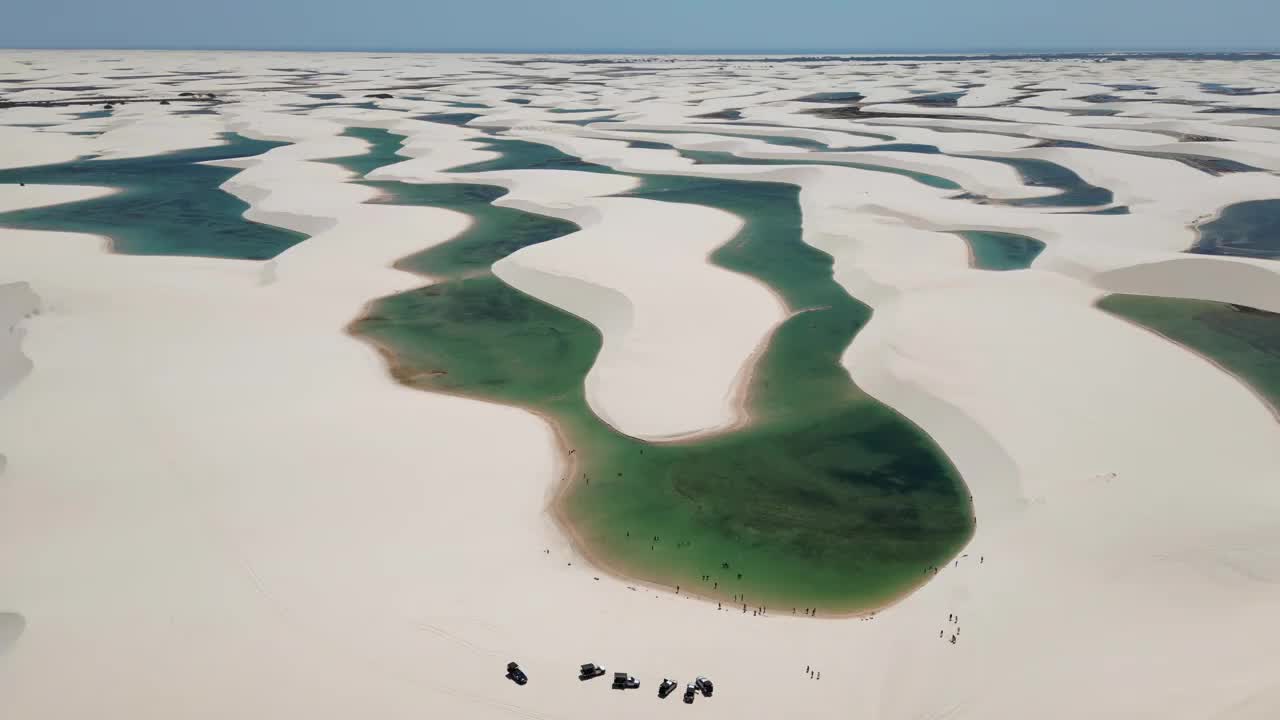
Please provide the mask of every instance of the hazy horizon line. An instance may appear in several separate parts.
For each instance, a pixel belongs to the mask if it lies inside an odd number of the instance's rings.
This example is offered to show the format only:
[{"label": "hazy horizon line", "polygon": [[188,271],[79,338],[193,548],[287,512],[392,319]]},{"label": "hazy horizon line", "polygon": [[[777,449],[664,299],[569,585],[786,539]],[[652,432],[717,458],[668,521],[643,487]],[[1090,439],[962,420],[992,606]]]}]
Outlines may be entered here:
[{"label": "hazy horizon line", "polygon": [[705,55],[775,55],[798,56],[812,55],[833,56],[891,55],[1040,55],[1107,54],[1158,54],[1162,53],[1217,54],[1280,53],[1280,47],[1260,48],[1249,46],[1203,46],[1199,47],[1137,46],[1095,47],[1082,46],[1020,47],[1015,46],[995,48],[963,47],[925,49],[917,48],[832,49],[828,48],[710,48],[694,49],[672,48],[498,48],[476,47],[439,48],[349,46],[192,45],[186,46],[147,44],[112,46],[38,44],[0,45],[0,50],[55,50],[150,51],[233,52],[314,52],[424,54],[598,55],[700,56]]}]

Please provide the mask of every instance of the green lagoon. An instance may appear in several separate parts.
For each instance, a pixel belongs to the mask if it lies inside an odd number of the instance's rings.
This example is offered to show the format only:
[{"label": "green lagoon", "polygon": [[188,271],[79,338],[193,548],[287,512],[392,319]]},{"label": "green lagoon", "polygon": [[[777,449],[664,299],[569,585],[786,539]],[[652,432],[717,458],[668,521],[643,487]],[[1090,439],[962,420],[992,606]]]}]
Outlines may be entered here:
[{"label": "green lagoon", "polygon": [[1027,269],[1038,255],[1043,251],[1045,244],[1032,238],[1015,234],[990,231],[962,231],[957,233],[969,246],[971,253],[971,265],[977,269],[1003,271]]},{"label": "green lagoon", "polygon": [[145,157],[118,159],[83,159],[52,165],[0,169],[0,184],[59,185],[83,185],[116,188],[118,193],[79,202],[19,210],[0,214],[0,226],[25,229],[100,234],[111,238],[113,251],[130,254],[202,256],[261,260],[271,258],[304,239],[306,235],[243,219],[248,204],[218,188],[240,170],[199,164],[206,161],[255,156],[282,144],[253,140],[234,134],[225,134],[226,144]]},{"label": "green lagoon", "polygon": [[1266,399],[1273,409],[1280,413],[1280,315],[1252,308],[1211,301],[1165,297],[1113,294],[1105,297],[1097,303],[1101,309],[1145,327],[1213,361],[1233,374]]},{"label": "green lagoon", "polygon": [[[623,573],[721,599],[743,597],[750,606],[815,607],[826,614],[876,608],[908,591],[957,552],[973,531],[969,494],[952,466],[924,432],[853,385],[838,359],[871,313],[831,279],[831,258],[803,242],[797,187],[787,184],[646,174],[629,196],[722,208],[746,219],[744,230],[712,255],[715,263],[767,283],[797,313],[780,326],[756,365],[746,401],[754,422],[745,429],[691,442],[650,443],[621,434],[600,420],[587,405],[582,382],[600,350],[601,336],[593,325],[505,285],[489,270],[494,262],[523,247],[559,237],[578,229],[567,221],[492,205],[506,191],[472,179],[438,185],[362,180],[382,192],[375,202],[446,207],[472,215],[473,225],[451,241],[403,259],[398,266],[441,279],[433,285],[382,299],[351,329],[392,352],[395,377],[412,386],[523,407],[552,421],[577,462],[558,509],[593,556]],[[103,185],[121,190],[109,197],[0,214],[0,226],[107,234],[117,252],[267,259],[304,239],[303,235],[244,220],[245,204],[218,188],[237,171],[198,162],[259,154],[277,145],[228,134],[226,145],[125,160],[85,159],[63,164],[0,171],[0,183]],[[541,168],[614,173],[538,143],[488,137],[478,142],[501,154],[454,172]],[[400,138],[385,131],[357,129],[348,133],[373,143],[369,153],[332,160],[361,175],[395,161]],[[760,164],[721,153],[684,153],[703,164]]]},{"label": "green lagoon", "polygon": [[[468,180],[455,184],[372,183],[385,192],[380,202],[441,205],[471,214],[476,223],[455,239],[405,259],[398,265],[440,279],[433,285],[379,300],[351,329],[392,353],[395,377],[415,387],[520,406],[551,420],[576,461],[558,509],[593,557],[626,574],[724,600],[743,595],[750,606],[769,605],[775,612],[814,606],[824,613],[876,608],[908,591],[956,553],[973,531],[970,497],[955,470],[926,434],[854,385],[838,360],[871,313],[831,279],[831,257],[804,243],[795,185],[644,174],[633,197],[722,208],[745,218],[744,230],[713,254],[713,262],[768,283],[797,314],[781,325],[756,366],[747,401],[753,420],[748,428],[693,442],[651,443],[621,434],[596,417],[587,403],[582,382],[600,350],[601,336],[593,325],[505,285],[489,271],[493,262],[524,246],[553,239],[577,229],[569,222],[491,205],[504,190]],[[541,167],[612,173],[541,144],[505,139],[481,140],[503,156],[457,171]],[[351,130],[374,146],[367,155],[334,160],[360,173],[395,161],[399,138],[382,130]]]}]

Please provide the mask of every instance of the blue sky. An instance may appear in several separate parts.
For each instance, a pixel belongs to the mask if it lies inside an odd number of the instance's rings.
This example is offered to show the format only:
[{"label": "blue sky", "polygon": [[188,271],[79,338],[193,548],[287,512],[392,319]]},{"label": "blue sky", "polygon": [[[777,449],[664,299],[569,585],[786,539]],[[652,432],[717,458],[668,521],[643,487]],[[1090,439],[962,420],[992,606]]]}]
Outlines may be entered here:
[{"label": "blue sky", "polygon": [[1280,0],[793,0],[263,0],[15,0],[0,13],[0,47],[191,47],[320,49],[711,51],[894,51],[1118,49],[1280,49]]}]

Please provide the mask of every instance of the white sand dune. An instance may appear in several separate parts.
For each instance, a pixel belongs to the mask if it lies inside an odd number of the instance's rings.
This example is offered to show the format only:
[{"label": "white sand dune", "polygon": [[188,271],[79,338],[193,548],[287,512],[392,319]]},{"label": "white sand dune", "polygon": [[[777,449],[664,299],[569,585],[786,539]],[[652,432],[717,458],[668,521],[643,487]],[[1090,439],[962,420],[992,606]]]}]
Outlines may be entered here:
[{"label": "white sand dune", "polygon": [[[211,144],[224,131],[290,143],[261,156],[218,163],[241,170],[222,188],[250,204],[246,217],[311,236],[269,262],[109,254],[103,237],[0,228],[0,453],[0,717],[22,720],[270,717],[643,718],[674,711],[719,718],[1019,719],[1028,717],[1270,720],[1280,714],[1274,609],[1280,606],[1280,424],[1253,392],[1209,360],[1093,307],[1107,291],[1215,299],[1280,311],[1275,261],[1188,255],[1196,224],[1245,199],[1280,198],[1272,173],[1208,174],[1173,161],[1117,152],[1185,146],[1269,168],[1275,129],[1263,116],[1198,110],[1266,106],[1267,96],[1222,96],[1199,83],[1273,87],[1279,80],[1267,62],[1118,62],[783,63],[672,57],[591,66],[495,56],[4,51],[0,69],[30,83],[5,98],[44,97],[90,67],[134,97],[157,91],[157,73],[179,90],[228,94],[211,116],[136,101],[108,121],[51,113],[49,128],[1,126],[0,167],[37,165],[97,153],[121,159]],[[869,618],[757,617],[600,572],[580,556],[547,511],[565,468],[550,426],[516,409],[401,387],[377,350],[345,331],[377,299],[431,282],[392,268],[394,261],[457,236],[471,221],[450,209],[368,204],[378,193],[325,159],[362,153],[365,142],[340,134],[349,126],[388,128],[408,136],[397,162],[372,177],[417,182],[487,182],[509,188],[498,204],[571,220],[582,230],[511,255],[493,268],[501,280],[596,324],[605,345],[586,382],[593,408],[618,429],[652,439],[723,429],[742,419],[734,398],[782,308],[767,288],[708,262],[744,220],[709,208],[615,196],[634,185],[626,176],[551,168],[461,174],[441,171],[496,156],[473,141],[488,132],[545,143],[616,170],[793,183],[800,187],[805,241],[833,256],[835,279],[875,311],[842,358],[854,382],[929,432],[960,471],[973,496],[977,532],[959,557],[909,597]],[[794,135],[841,147],[881,144],[870,132],[955,153],[1049,159],[1114,192],[1130,215],[1093,215],[965,201],[898,175],[838,166],[695,165],[671,152],[626,143],[661,129],[651,141],[771,158],[820,156],[739,136]],[[1005,166],[973,159],[882,151],[831,155],[935,172],[997,199],[1041,194]],[[956,230],[1023,232],[1048,244],[1029,271],[976,271]],[[862,91],[874,110],[963,117],[855,121],[806,115],[808,93]],[[0,212],[90,198],[107,189],[0,185]],[[686,709],[652,697],[660,677],[687,682],[700,673],[716,679],[717,694]],[[572,674],[588,660],[641,678],[640,692],[620,693]],[[466,111],[456,101],[488,104],[466,127],[414,119],[414,115]],[[912,91],[964,92],[954,108],[912,105]],[[552,108],[619,113],[628,123],[569,124],[597,113],[551,113]],[[518,660],[532,679],[520,688],[501,677],[506,661]],[[1110,150],[1034,146],[1038,138],[1078,139]],[[751,126],[695,116],[739,107]],[[340,93],[348,106],[315,107],[316,94]],[[1169,131],[1228,140],[1172,143]]]},{"label": "white sand dune", "polygon": [[1280,295],[1277,291],[1277,269],[1274,261],[1243,258],[1203,256],[1194,258],[1178,257],[1122,267],[1099,275],[1095,281],[1099,287],[1111,291],[1161,296],[1204,299],[1233,303],[1280,313]]},{"label": "white sand dune", "polygon": [[[745,423],[740,395],[754,353],[784,314],[779,302],[754,281],[708,264],[707,256],[734,236],[743,224],[738,218],[711,208],[633,198],[597,197],[630,190],[637,182],[629,177],[559,170],[524,170],[440,175],[438,168],[456,165],[455,152],[442,151],[377,170],[370,176],[417,182],[481,182],[510,188],[496,204],[576,222],[583,229],[554,241],[522,249],[494,265],[495,274],[513,287],[584,318],[602,330],[604,345],[586,380],[588,400],[596,413],[625,434],[648,439],[674,439],[719,431]],[[415,136],[410,136],[405,150],[411,153]]]},{"label": "white sand dune", "polygon": [[21,344],[24,333],[18,324],[39,310],[39,299],[25,281],[0,285],[0,327],[4,328],[5,334],[0,349],[0,396],[19,382],[32,369],[31,361],[22,352]]},{"label": "white sand dune", "polygon": [[684,437],[724,429],[745,422],[740,395],[754,354],[785,313],[779,302],[752,281],[706,264],[705,257],[732,238],[743,223],[728,213],[702,207],[624,198],[603,199],[590,204],[599,219],[572,236],[522,250],[495,264],[495,274],[513,287],[581,316],[603,330],[604,346],[586,381],[591,406],[607,422],[630,435],[648,439]]},{"label": "white sand dune", "polygon": [[[1262,717],[1276,706],[1257,699],[1274,693],[1274,680],[1261,671],[1278,636],[1268,630],[1280,560],[1265,538],[1280,497],[1268,480],[1277,464],[1277,429],[1268,409],[1212,365],[1087,307],[1079,298],[1089,290],[1038,272],[1016,274],[976,274],[968,287],[952,281],[878,304],[872,323],[859,335],[845,360],[857,382],[921,423],[955,459],[973,492],[979,527],[958,576],[927,585],[912,601],[945,594],[946,611],[960,614],[964,646],[955,657],[909,649],[906,675],[932,677],[937,684],[902,694],[884,716],[926,718],[949,707],[956,717],[1013,717],[1037,705],[1050,716],[1142,717],[1154,712],[1177,717]],[[1008,453],[984,452],[971,421],[955,420],[957,406]],[[1192,375],[1199,378],[1193,398],[1177,390]],[[1185,673],[1186,683],[1166,682]]]},{"label": "white sand dune", "polygon": [[25,619],[20,613],[0,612],[0,657],[6,654],[16,645],[19,638],[25,629]]},{"label": "white sand dune", "polygon": [[5,148],[5,153],[0,159],[0,167],[20,167],[67,162],[90,152],[89,142],[75,136],[51,135],[32,128],[22,127],[0,126],[0,141]]},{"label": "white sand dune", "polygon": [[[4,335],[0,340],[0,399],[6,394],[32,370],[32,361],[23,353],[22,342],[25,332],[20,326],[22,321],[39,311],[39,300],[26,282],[0,283],[0,326],[4,331]],[[7,644],[3,638],[6,633],[2,623],[17,621],[0,616],[0,652]],[[0,474],[4,471],[8,459],[0,447]],[[16,630],[12,634],[16,639]]]},{"label": "white sand dune", "polygon": [[709,265],[704,258],[730,239],[742,225],[738,219],[713,209],[632,198],[601,198],[631,189],[637,182],[630,177],[559,170],[529,170],[444,174],[440,171],[495,156],[459,143],[448,143],[434,130],[419,131],[432,123],[400,123],[393,131],[408,134],[400,152],[421,156],[376,170],[369,177],[414,182],[476,182],[503,186],[510,191],[495,204],[565,219],[583,226],[583,230],[552,242],[524,249],[495,265],[496,274],[514,287],[586,319],[602,330],[605,344],[586,380],[589,401],[596,413],[623,432],[640,438],[673,439],[723,430],[745,422],[739,396],[752,357],[774,325],[782,320],[782,310],[770,293],[755,282]]},{"label": "white sand dune", "polygon": [[854,152],[825,151],[818,155],[808,151],[783,151],[760,140],[734,139],[698,134],[661,134],[601,132],[588,137],[619,137],[667,143],[681,149],[720,151],[750,159],[814,161],[820,159],[835,163],[848,163],[891,168],[933,175],[955,182],[972,192],[999,199],[1041,197],[1054,194],[1053,188],[1026,186],[1015,170],[1006,165],[971,158],[909,153],[878,152],[874,151]]}]

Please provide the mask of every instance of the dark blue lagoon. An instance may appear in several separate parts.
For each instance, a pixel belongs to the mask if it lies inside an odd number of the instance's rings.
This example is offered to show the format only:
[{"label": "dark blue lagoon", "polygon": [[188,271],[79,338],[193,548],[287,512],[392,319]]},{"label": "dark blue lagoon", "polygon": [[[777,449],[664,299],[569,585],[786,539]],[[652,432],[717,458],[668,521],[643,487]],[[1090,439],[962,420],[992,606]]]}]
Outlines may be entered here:
[{"label": "dark blue lagoon", "polygon": [[1226,207],[1215,220],[1200,226],[1198,240],[1189,252],[1201,254],[1236,256],[1270,259],[1280,259],[1280,199],[1243,202]]}]

